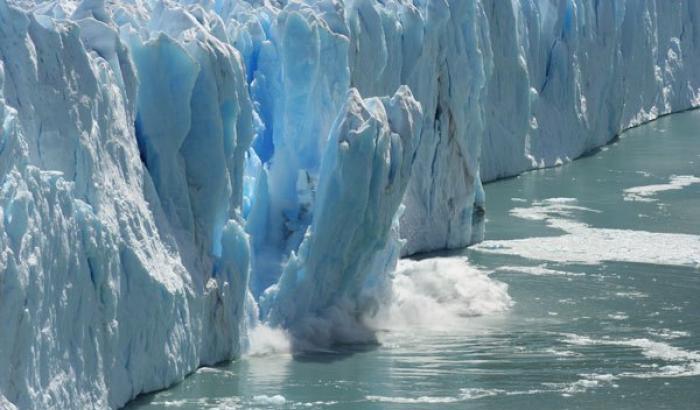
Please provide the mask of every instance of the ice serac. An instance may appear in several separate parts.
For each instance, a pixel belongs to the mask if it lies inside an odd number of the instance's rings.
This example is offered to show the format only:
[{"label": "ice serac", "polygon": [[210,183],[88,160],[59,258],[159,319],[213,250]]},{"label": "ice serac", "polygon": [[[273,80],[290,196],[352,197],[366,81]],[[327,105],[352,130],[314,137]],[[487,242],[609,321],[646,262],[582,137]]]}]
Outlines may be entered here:
[{"label": "ice serac", "polygon": [[0,0],[0,337],[0,408],[116,408],[137,394],[169,386],[200,365],[237,357],[246,346],[246,326],[262,321],[287,328],[300,340],[323,343],[371,338],[358,320],[385,294],[397,255],[464,246],[479,240],[485,200],[481,182],[571,160],[609,141],[623,130],[662,115],[700,106],[700,2],[693,0],[382,0],[188,0],[144,1]]},{"label": "ice serac", "polygon": [[359,317],[372,301],[373,293],[380,294],[398,258],[398,238],[390,232],[410,177],[421,126],[421,108],[405,85],[391,98],[372,98],[363,100],[356,89],[351,89],[331,131],[321,167],[321,175],[313,212],[314,218],[298,251],[287,264],[279,282],[265,293],[263,302],[264,314],[271,324],[284,326],[300,337],[316,344],[362,340],[369,333],[360,331]]}]

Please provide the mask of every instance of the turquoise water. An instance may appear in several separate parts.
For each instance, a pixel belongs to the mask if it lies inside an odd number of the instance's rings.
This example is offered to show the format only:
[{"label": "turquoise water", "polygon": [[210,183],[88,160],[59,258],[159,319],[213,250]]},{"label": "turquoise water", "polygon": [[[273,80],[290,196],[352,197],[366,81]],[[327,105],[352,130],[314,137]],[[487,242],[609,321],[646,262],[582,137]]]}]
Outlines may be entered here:
[{"label": "turquoise water", "polygon": [[513,304],[509,311],[470,318],[438,331],[417,327],[380,333],[380,346],[344,347],[332,353],[297,356],[278,354],[247,358],[216,368],[204,368],[169,390],[144,396],[129,405],[129,409],[200,408],[459,409],[559,409],[566,408],[663,409],[700,409],[700,178],[700,110],[667,117],[625,133],[619,140],[592,155],[554,169],[536,171],[486,186],[488,202],[485,244],[452,255],[467,256],[471,266],[506,284]]}]

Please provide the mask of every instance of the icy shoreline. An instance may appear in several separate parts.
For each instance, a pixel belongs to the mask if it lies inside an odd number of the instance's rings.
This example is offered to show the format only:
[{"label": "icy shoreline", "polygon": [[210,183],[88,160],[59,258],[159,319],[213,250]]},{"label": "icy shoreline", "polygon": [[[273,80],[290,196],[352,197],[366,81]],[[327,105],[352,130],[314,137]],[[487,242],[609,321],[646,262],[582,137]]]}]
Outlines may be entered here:
[{"label": "icy shoreline", "polygon": [[297,338],[324,344],[366,337],[354,320],[388,302],[392,274],[400,255],[465,246],[481,238],[477,216],[486,205],[481,183],[573,159],[603,144],[626,129],[665,114],[700,106],[700,4],[696,2],[535,0],[512,2],[493,0],[355,0],[164,2],[129,0],[123,2],[0,0],[0,324],[0,407],[39,408],[116,408],[140,393],[167,387],[202,365],[238,357],[248,346],[247,332],[260,322],[282,326]]}]

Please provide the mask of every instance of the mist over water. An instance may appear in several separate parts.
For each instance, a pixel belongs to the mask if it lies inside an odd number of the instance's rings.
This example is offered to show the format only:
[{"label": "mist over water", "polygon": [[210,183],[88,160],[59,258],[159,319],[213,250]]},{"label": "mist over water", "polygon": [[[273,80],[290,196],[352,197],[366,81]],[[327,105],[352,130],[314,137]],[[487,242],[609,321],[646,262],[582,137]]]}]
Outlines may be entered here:
[{"label": "mist over water", "polygon": [[467,250],[418,260],[403,260],[395,274],[392,301],[365,322],[377,331],[379,345],[340,346],[323,353],[291,354],[285,334],[261,327],[251,335],[251,355],[218,368],[204,368],[171,389],[142,397],[127,407],[133,409],[267,408],[394,409],[537,408],[696,409],[700,397],[700,231],[700,111],[671,116],[628,132],[596,154],[556,168],[537,171],[487,185],[486,242]]}]

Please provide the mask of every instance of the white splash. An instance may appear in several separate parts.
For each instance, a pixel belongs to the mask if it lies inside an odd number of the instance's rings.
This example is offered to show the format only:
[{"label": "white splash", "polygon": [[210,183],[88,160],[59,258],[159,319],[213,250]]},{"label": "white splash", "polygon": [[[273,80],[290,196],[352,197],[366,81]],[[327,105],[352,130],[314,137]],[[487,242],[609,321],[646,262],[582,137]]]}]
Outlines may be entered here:
[{"label": "white splash", "polygon": [[513,303],[507,292],[507,285],[489,277],[487,273],[471,266],[465,257],[454,257],[452,258],[432,258],[419,261],[407,260],[400,260],[393,282],[392,295],[390,303],[381,308],[377,315],[366,320],[372,327],[385,329],[389,328],[423,327],[435,329],[448,329],[468,317],[479,316],[507,310]]},{"label": "white splash", "polygon": [[254,328],[250,329],[248,333],[249,344],[250,346],[247,352],[247,356],[259,356],[277,354],[291,353],[291,340],[289,335],[285,330],[268,326],[264,324],[258,324]]},{"label": "white splash", "polygon": [[208,367],[205,366],[198,369],[195,373],[198,374],[209,374],[226,377],[231,377],[235,376],[235,373],[229,370],[227,370],[222,368]]}]

